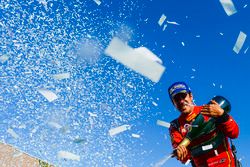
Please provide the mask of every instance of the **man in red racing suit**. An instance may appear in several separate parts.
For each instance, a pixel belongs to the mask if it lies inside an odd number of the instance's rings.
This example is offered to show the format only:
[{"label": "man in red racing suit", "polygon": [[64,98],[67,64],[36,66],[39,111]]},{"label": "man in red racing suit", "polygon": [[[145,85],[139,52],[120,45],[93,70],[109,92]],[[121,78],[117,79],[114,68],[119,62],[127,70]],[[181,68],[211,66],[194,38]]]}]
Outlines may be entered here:
[{"label": "man in red racing suit", "polygon": [[[227,138],[237,138],[239,133],[239,129],[237,124],[231,116],[222,109],[216,101],[212,100],[209,104],[201,106],[195,106],[193,102],[193,96],[190,89],[185,82],[176,82],[170,86],[168,90],[171,99],[174,105],[181,113],[179,117],[171,122],[170,131],[171,140],[173,148],[176,150],[176,155],[177,159],[184,163],[191,159],[192,161],[192,165],[196,167],[235,167],[235,161]],[[195,138],[193,138],[187,146],[182,145],[180,144],[194,125],[192,123],[197,116],[201,117],[204,121],[204,123],[210,124],[206,130],[200,131],[204,134],[197,134]],[[213,122],[210,120],[214,120]]]}]

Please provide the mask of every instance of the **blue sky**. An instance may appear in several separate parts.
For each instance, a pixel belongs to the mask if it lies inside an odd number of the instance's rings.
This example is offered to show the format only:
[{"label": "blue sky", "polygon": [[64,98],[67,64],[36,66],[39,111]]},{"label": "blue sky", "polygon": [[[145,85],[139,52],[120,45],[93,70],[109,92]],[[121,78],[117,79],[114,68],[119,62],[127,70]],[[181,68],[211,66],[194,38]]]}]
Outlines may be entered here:
[{"label": "blue sky", "polygon": [[[178,116],[178,112],[174,108],[169,99],[167,92],[168,86],[176,81],[184,81],[190,85],[197,105],[205,104],[215,95],[221,95],[227,97],[232,105],[231,114],[239,124],[240,130],[240,137],[234,141],[238,151],[237,156],[242,159],[243,166],[247,166],[250,162],[248,143],[250,137],[247,123],[250,116],[247,108],[250,81],[248,76],[250,61],[248,48],[250,44],[247,36],[241,51],[237,54],[232,50],[240,31],[249,34],[249,23],[250,17],[249,0],[233,1],[238,13],[228,17],[219,1],[201,1],[196,0],[188,1],[181,0],[139,1],[122,0],[118,2],[107,0],[98,5],[93,0],[83,1],[59,1],[0,1],[0,29],[1,37],[0,56],[6,55],[9,59],[0,63],[0,102],[1,106],[0,113],[0,137],[1,141],[15,146],[32,155],[61,166],[151,166],[170,153],[172,149],[167,129],[156,124],[157,119],[169,122]],[[115,35],[134,48],[142,46],[146,47],[161,58],[166,69],[160,81],[155,83],[129,69],[102,53]],[[64,150],[81,156],[81,161],[64,160],[57,157],[57,153]],[[42,88],[47,89],[56,93],[59,98],[50,103],[37,91]],[[131,125],[130,129],[112,137],[107,133],[110,129],[123,125]],[[176,22],[180,25],[169,24],[163,32],[163,26],[157,25],[162,13],[166,15],[168,21]],[[61,73],[70,73],[70,79],[56,80],[51,76]],[[175,159],[171,159],[162,166],[182,166]],[[61,128],[51,126],[51,122],[59,124]],[[18,136],[8,133],[11,128]],[[132,137],[133,133],[141,136],[138,138]]]}]

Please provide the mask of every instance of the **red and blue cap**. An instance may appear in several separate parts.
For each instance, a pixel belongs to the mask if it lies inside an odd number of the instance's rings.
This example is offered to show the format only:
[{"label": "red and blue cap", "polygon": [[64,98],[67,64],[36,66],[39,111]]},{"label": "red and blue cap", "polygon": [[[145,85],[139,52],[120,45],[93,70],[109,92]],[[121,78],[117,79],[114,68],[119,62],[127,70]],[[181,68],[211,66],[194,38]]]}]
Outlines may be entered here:
[{"label": "red and blue cap", "polygon": [[191,91],[191,90],[188,85],[184,82],[176,82],[174,83],[168,88],[168,92],[171,99],[177,94],[180,93],[190,93]]}]

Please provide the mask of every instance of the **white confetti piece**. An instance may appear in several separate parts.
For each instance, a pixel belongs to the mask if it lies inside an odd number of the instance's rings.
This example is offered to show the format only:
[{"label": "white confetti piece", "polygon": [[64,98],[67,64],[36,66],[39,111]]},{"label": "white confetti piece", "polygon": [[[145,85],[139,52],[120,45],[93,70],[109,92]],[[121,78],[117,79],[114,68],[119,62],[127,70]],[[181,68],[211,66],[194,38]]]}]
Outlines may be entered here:
[{"label": "white confetti piece", "polygon": [[246,54],[249,48],[250,47],[247,47],[244,52],[244,54]]},{"label": "white confetti piece", "polygon": [[223,36],[224,34],[220,32],[219,34]]},{"label": "white confetti piece", "polygon": [[52,127],[57,129],[61,129],[63,127],[61,125],[55,122],[48,122],[48,125]]},{"label": "white confetti piece", "polygon": [[192,71],[196,72],[195,71],[197,70],[193,68],[192,67]]},{"label": "white confetti piece", "polygon": [[232,1],[233,0],[220,0],[221,5],[222,5],[224,10],[228,16],[230,16],[236,13],[237,11]]},{"label": "white confetti piece", "polygon": [[170,127],[170,123],[160,120],[157,120],[157,125],[158,125],[168,128]]},{"label": "white confetti piece", "polygon": [[172,21],[167,21],[168,24],[181,25],[179,23]]},{"label": "white confetti piece", "polygon": [[197,38],[200,38],[200,35],[196,35]]},{"label": "white confetti piece", "polygon": [[249,4],[245,4],[243,8],[246,8],[248,5]]},{"label": "white confetti piece", "polygon": [[43,88],[39,88],[41,89],[38,89],[38,92],[42,94],[49,102],[51,102],[57,99],[58,98],[56,94],[49,90]]},{"label": "white confetti piece", "polygon": [[184,46],[185,46],[185,43],[183,42],[180,43]]},{"label": "white confetti piece", "polygon": [[88,112],[88,114],[92,117],[97,117],[97,114],[91,113],[93,112]]},{"label": "white confetti piece", "polygon": [[161,27],[162,25],[166,19],[166,16],[163,14],[162,14],[158,22],[158,23]]},{"label": "white confetti piece", "polygon": [[203,146],[202,145],[202,150],[205,151],[213,148],[213,145],[211,144]]},{"label": "white confetti piece", "polygon": [[10,57],[6,55],[2,55],[1,57],[0,55],[0,59],[1,63],[5,63],[9,58]]},{"label": "white confetti piece", "polygon": [[192,79],[193,79],[196,77],[194,76],[189,77]]},{"label": "white confetti piece", "polygon": [[109,135],[112,136],[113,136],[120,133],[130,129],[132,127],[129,125],[124,125],[117,127],[109,130]]},{"label": "white confetti piece", "polygon": [[157,103],[153,101],[152,104],[157,107],[159,105]]},{"label": "white confetti piece", "polygon": [[223,85],[220,85],[220,89],[224,88],[223,87]]},{"label": "white confetti piece", "polygon": [[245,33],[241,32],[240,32],[236,42],[234,46],[233,51],[237,53],[237,55],[240,51],[244,43],[247,36]]},{"label": "white confetti piece", "polygon": [[102,4],[101,3],[101,1],[99,0],[94,0],[94,2],[98,5]]},{"label": "white confetti piece", "polygon": [[214,83],[211,84],[215,87],[217,85]]},{"label": "white confetti piece", "polygon": [[132,137],[136,138],[140,138],[140,135],[136,134],[132,134]]},{"label": "white confetti piece", "polygon": [[[146,55],[138,53],[138,47],[137,50],[132,48],[124,43],[119,39],[115,37],[116,38],[113,38],[109,45],[105,50],[105,54],[110,56],[119,62],[130,68],[136,72],[148,78],[154,82],[158,82],[160,79],[164,71],[165,71],[165,67],[163,66],[157,62],[152,60],[153,56],[155,59],[157,56],[150,55],[152,56],[150,59],[149,57],[150,53],[148,51]],[[146,49],[142,50],[145,51],[145,50]]]},{"label": "white confetti piece", "polygon": [[60,73],[62,74],[58,74],[52,75],[53,78],[59,80],[70,78],[70,73]]},{"label": "white confetti piece", "polygon": [[164,24],[163,29],[164,32],[167,27],[167,24]]},{"label": "white confetti piece", "polygon": [[73,160],[80,161],[80,156],[72,153],[71,152],[63,151],[59,151],[57,155],[60,159],[61,158]]},{"label": "white confetti piece", "polygon": [[18,134],[12,129],[10,127],[7,131],[12,137],[16,139],[19,138]]}]

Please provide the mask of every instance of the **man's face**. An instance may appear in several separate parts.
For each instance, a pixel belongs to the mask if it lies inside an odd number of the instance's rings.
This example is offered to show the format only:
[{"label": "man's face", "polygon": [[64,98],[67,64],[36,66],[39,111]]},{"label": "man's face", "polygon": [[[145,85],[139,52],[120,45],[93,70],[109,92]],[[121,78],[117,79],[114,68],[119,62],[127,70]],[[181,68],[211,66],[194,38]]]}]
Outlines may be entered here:
[{"label": "man's face", "polygon": [[190,113],[193,109],[193,97],[191,93],[179,93],[175,95],[172,100],[173,100],[173,103],[177,109],[181,112],[186,114]]}]

